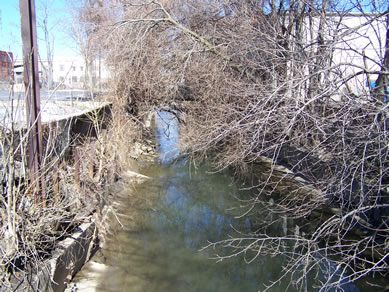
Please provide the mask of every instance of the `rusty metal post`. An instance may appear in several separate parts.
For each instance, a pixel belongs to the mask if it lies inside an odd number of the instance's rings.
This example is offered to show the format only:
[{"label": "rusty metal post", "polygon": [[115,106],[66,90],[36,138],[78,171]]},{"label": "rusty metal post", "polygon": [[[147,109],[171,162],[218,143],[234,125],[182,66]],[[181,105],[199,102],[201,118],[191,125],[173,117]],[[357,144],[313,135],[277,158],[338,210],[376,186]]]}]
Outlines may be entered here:
[{"label": "rusty metal post", "polygon": [[80,177],[80,159],[79,150],[76,146],[73,150],[74,164],[74,180],[76,187],[77,191],[80,192],[81,188]]},{"label": "rusty metal post", "polygon": [[20,0],[19,5],[21,17],[21,30],[23,45],[24,78],[25,90],[25,99],[27,120],[28,140],[28,165],[35,198],[37,201],[37,194],[41,193],[43,203],[45,200],[45,186],[43,173],[41,173],[42,163],[42,156],[43,150],[41,128],[40,101],[39,76],[38,69],[37,37],[36,28],[35,0]]},{"label": "rusty metal post", "polygon": [[88,168],[89,176],[93,181],[95,174],[95,166],[96,148],[96,142],[90,139],[88,142],[91,148],[88,152],[89,152],[88,163]]}]

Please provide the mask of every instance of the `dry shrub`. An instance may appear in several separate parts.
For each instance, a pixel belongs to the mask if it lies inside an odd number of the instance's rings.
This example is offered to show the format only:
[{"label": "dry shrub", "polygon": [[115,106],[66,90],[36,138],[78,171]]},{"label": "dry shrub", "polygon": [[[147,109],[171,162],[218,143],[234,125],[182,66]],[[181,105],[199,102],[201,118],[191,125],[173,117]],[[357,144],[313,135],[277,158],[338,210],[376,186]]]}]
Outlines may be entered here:
[{"label": "dry shrub", "polygon": [[[342,27],[342,34],[337,34],[344,13],[329,16],[326,11],[328,2],[296,1],[280,8],[277,1],[264,2],[260,1],[171,1],[131,2],[123,1],[120,11],[111,21],[110,33],[102,31],[111,47],[106,46],[106,56],[114,71],[113,86],[123,108],[139,117],[155,107],[169,107],[180,111],[182,148],[194,159],[214,158],[216,168],[233,167],[250,175],[258,163],[265,166],[248,187],[257,189],[257,195],[247,203],[249,212],[256,212],[263,204],[275,212],[294,218],[305,218],[319,211],[330,210],[330,216],[321,216],[316,231],[303,235],[299,233],[283,237],[270,238],[262,232],[244,235],[218,243],[235,248],[234,256],[249,249],[258,254],[287,254],[289,259],[284,275],[299,273],[296,284],[306,289],[308,270],[322,269],[322,263],[329,260],[322,255],[333,257],[338,269],[327,273],[327,281],[341,271],[342,277],[332,283],[324,281],[321,285],[324,289],[341,286],[342,282],[353,281],[371,272],[387,273],[388,195],[388,139],[386,119],[387,106],[373,90],[353,86],[361,82],[360,76],[372,70],[366,66],[359,68],[352,63],[339,64],[334,61],[334,49],[357,51],[351,42],[345,43],[344,37],[356,30],[352,27]],[[389,55],[385,57],[388,42],[380,38],[381,47],[375,48],[380,70],[374,74],[386,77]],[[387,26],[385,17],[364,13],[362,29],[378,21]],[[281,242],[295,242],[297,247],[291,251],[277,249]],[[358,230],[363,233],[362,237],[352,237]],[[359,70],[348,74],[348,68],[355,68]],[[364,11],[356,1],[355,7]],[[268,204],[269,195],[274,199]]]},{"label": "dry shrub", "polygon": [[142,137],[137,128],[137,122],[132,119],[119,107],[114,107],[111,113],[112,119],[108,122],[93,114],[89,116],[95,137],[74,137],[68,133],[73,121],[64,123],[60,122],[44,126],[45,155],[42,173],[45,179],[45,193],[35,192],[29,180],[26,164],[26,131],[16,129],[12,122],[13,131],[5,127],[1,128],[1,171],[2,191],[0,195],[0,266],[1,270],[0,289],[11,290],[20,285],[27,289],[34,289],[33,277],[50,257],[60,241],[67,237],[83,222],[90,221],[92,216],[103,234],[107,227],[104,207],[108,206],[109,212],[114,197],[108,189],[119,180],[122,172],[135,166],[129,156],[133,143]]}]

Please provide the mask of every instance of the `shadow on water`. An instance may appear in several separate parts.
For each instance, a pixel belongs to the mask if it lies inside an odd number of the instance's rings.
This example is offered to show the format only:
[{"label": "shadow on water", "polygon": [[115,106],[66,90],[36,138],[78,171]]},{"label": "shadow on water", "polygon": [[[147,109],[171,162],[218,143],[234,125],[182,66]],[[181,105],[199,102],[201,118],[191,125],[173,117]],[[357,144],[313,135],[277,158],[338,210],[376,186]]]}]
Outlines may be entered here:
[{"label": "shadow on water", "polygon": [[[180,151],[177,148],[179,136],[177,120],[170,114],[160,111],[156,118],[156,128],[160,154],[160,162],[145,168],[142,173],[153,178],[135,188],[135,193],[122,202],[121,213],[132,217],[123,221],[124,228],[120,229],[114,237],[109,239],[104,252],[106,263],[109,267],[98,280],[100,291],[131,291],[135,292],[160,291],[213,291],[259,291],[272,281],[276,280],[281,275],[281,267],[284,262],[282,257],[260,257],[251,264],[246,264],[243,257],[235,257],[219,262],[209,259],[216,253],[222,253],[226,250],[207,249],[200,252],[199,250],[209,242],[225,239],[234,234],[232,226],[243,231],[250,231],[250,218],[236,219],[242,210],[230,208],[239,205],[234,196],[246,197],[251,194],[239,189],[232,179],[232,175],[227,172],[212,174],[207,173],[208,166],[204,165],[195,171],[186,162],[183,158],[176,160]],[[289,279],[272,289],[270,291],[287,291]],[[345,291],[361,291],[352,285],[345,287]],[[290,286],[288,291],[294,291]]]}]

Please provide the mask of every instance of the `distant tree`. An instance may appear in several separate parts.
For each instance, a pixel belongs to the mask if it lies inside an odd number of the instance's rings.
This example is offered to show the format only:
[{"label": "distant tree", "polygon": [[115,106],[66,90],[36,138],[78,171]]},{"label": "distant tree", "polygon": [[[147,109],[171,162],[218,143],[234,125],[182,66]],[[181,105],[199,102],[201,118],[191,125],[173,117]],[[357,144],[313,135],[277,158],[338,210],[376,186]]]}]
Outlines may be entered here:
[{"label": "distant tree", "polygon": [[43,0],[39,2],[38,10],[39,10],[41,17],[37,19],[38,27],[42,30],[46,49],[46,57],[47,63],[42,61],[42,56],[40,56],[40,64],[43,69],[45,73],[46,85],[48,89],[53,89],[53,65],[54,49],[54,45],[55,37],[52,31],[54,27],[59,23],[55,22],[52,24],[51,14],[53,13],[53,6],[54,0]]},{"label": "distant tree", "polygon": [[85,64],[85,87],[90,90],[94,89],[97,81],[96,77],[96,60],[100,55],[99,46],[101,42],[98,31],[105,19],[104,5],[104,1],[98,0],[86,0],[80,1],[73,2],[71,10],[72,18],[72,22],[70,30],[70,34],[76,45],[81,55],[83,56]]}]

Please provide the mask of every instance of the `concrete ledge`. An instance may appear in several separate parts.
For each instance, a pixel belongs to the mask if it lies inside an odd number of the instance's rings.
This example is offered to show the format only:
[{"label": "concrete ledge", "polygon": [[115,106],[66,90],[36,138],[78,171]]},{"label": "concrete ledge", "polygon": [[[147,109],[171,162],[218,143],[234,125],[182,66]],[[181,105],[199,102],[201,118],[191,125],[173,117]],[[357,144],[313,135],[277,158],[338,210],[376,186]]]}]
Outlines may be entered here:
[{"label": "concrete ledge", "polygon": [[76,231],[70,236],[58,244],[60,246],[55,250],[51,259],[47,261],[45,265],[36,276],[33,291],[48,291],[63,292],[72,278],[90,258],[96,251],[97,247],[96,243],[97,239],[97,229],[94,222],[85,223],[78,227]]}]

